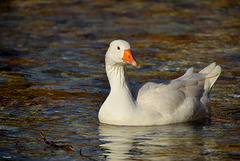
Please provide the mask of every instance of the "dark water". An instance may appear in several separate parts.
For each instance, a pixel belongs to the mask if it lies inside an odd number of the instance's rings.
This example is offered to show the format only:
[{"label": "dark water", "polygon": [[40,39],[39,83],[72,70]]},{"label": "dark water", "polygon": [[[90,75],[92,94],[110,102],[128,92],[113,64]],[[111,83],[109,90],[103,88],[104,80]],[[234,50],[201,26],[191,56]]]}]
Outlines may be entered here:
[{"label": "dark water", "polygon": [[[77,0],[69,1],[60,0],[44,1],[37,0],[33,1],[1,0],[0,5],[0,111],[1,128],[0,155],[1,160],[165,160],[240,160],[240,128],[238,124],[212,120],[206,120],[196,123],[190,123],[162,126],[136,127],[126,127],[112,126],[100,124],[97,118],[98,111],[110,90],[104,69],[104,55],[109,43],[115,39],[124,39],[130,42],[135,56],[139,64],[137,68],[129,66],[129,72],[131,84],[136,84],[145,81],[166,80],[173,79],[183,74],[189,66],[194,66],[197,71],[214,61],[221,65],[223,71],[211,92],[213,117],[234,122],[240,122],[240,30],[240,3],[234,0],[204,1],[174,1],[135,0],[121,1],[93,1],[89,0],[81,1]],[[44,143],[39,133],[41,131],[48,141],[53,141],[59,145],[70,145],[79,152],[57,149]]]}]

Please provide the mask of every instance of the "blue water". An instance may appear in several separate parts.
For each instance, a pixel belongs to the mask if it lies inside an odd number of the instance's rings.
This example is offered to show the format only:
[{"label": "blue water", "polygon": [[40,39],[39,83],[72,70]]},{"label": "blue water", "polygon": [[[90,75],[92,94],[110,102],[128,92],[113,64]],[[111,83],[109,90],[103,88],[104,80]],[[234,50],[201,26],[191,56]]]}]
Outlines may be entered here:
[{"label": "blue water", "polygon": [[[176,1],[77,1],[16,1],[0,1],[0,28],[1,32],[0,51],[0,133],[1,137],[0,146],[0,159],[6,160],[165,160],[240,160],[240,142],[239,109],[240,67],[239,60],[240,46],[239,29],[240,25],[239,16],[240,2],[220,1],[215,2],[205,1],[188,1],[184,2]],[[133,53],[138,62],[139,66],[127,68],[132,86],[145,81],[161,81],[170,80],[182,75],[189,67],[194,66],[197,71],[214,61],[221,65],[222,73],[212,90],[212,114],[214,118],[224,119],[223,121],[206,119],[199,122],[160,126],[138,127],[111,126],[99,123],[97,116],[99,108],[109,93],[109,86],[104,67],[104,56],[110,42],[120,38],[129,41],[132,47]],[[77,151],[58,149],[45,143],[38,132],[42,132],[48,141],[52,141],[58,145],[70,145]]]}]

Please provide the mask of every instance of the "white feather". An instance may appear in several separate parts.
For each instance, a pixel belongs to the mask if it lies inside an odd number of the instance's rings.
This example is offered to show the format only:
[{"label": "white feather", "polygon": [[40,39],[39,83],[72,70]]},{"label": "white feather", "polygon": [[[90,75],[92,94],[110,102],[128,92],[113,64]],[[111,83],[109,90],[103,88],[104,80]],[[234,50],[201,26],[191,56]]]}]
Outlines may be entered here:
[{"label": "white feather", "polygon": [[[188,69],[186,73],[182,76],[169,82],[157,84],[158,83],[149,82],[134,88],[131,93],[128,82],[125,65],[121,62],[122,52],[113,50],[118,46],[120,46],[122,50],[130,48],[130,45],[125,41],[121,40],[117,40],[112,42],[106,55],[106,70],[111,88],[110,94],[101,107],[99,114],[99,118],[100,122],[118,125],[159,125],[190,121],[196,120],[204,117],[211,113],[209,93],[213,85],[221,73],[221,67],[213,63],[203,69],[198,73],[194,73],[192,68]],[[115,53],[119,52],[119,54]]]}]

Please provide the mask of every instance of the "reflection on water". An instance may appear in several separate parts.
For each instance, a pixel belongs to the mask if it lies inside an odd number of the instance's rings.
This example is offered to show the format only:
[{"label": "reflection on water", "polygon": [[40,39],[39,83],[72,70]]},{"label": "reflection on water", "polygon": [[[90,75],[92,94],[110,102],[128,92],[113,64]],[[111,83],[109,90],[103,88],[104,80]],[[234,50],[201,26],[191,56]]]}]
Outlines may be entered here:
[{"label": "reflection on water", "polygon": [[[211,124],[201,124],[195,123],[147,127],[124,127],[110,126],[99,124],[97,114],[109,91],[109,86],[104,69],[104,55],[109,43],[114,39],[125,39],[131,43],[134,55],[140,65],[135,68],[130,66],[128,71],[131,85],[135,85],[143,81],[158,81],[173,79],[183,74],[189,66],[193,66],[198,70],[214,61],[221,65],[223,71],[211,93],[213,117],[239,122],[239,109],[240,67],[239,63],[240,43],[239,31],[240,25],[239,17],[240,5],[239,1],[228,1],[224,0],[212,1],[204,0],[196,1],[192,0],[184,1],[173,0],[167,1],[141,0],[116,1],[112,0],[101,1],[89,0],[75,0],[71,1],[61,0],[41,1],[0,0],[0,137],[0,159],[11,160],[133,160],[233,160],[240,159],[239,147],[240,143],[239,134],[239,126],[234,124],[218,122],[213,120]],[[43,142],[39,134],[41,130],[47,139],[58,144],[69,144],[78,150],[82,149],[82,156],[77,152],[72,152],[54,149]]]},{"label": "reflection on water", "polygon": [[[193,127],[188,125],[178,124],[176,125],[161,126],[139,127],[122,127],[106,125],[102,125],[99,127],[100,133],[99,133],[101,141],[105,144],[100,145],[108,152],[106,154],[108,159],[113,160],[131,160],[132,155],[136,155],[135,159],[149,159],[153,160],[165,159],[169,160],[173,159],[177,159],[175,155],[170,153],[169,152],[177,149],[180,144],[195,144],[193,133]],[[186,131],[188,135],[188,139],[182,139],[182,137]],[[162,156],[155,158],[157,153],[162,154]],[[145,153],[144,157],[141,156]],[[167,154],[172,154],[168,156]],[[181,152],[184,153],[184,151]]]},{"label": "reflection on water", "polygon": [[196,122],[194,123],[188,123],[172,125],[160,126],[134,127],[122,126],[100,125],[99,130],[100,140],[104,143],[100,146],[106,151],[105,154],[109,160],[130,160],[134,159],[153,160],[178,160],[185,157],[189,159],[200,160],[210,159],[214,159],[219,152],[215,148],[219,145],[218,138],[214,136],[218,133],[211,128],[211,124],[207,123],[202,123]]}]

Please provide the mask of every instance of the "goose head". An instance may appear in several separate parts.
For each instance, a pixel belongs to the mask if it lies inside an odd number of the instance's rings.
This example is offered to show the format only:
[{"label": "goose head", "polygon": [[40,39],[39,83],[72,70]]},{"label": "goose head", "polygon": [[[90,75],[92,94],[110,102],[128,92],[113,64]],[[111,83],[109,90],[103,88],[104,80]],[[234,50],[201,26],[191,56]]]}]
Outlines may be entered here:
[{"label": "goose head", "polygon": [[130,64],[134,66],[137,66],[137,63],[134,58],[131,51],[130,45],[127,41],[121,40],[115,40],[111,42],[106,54],[106,60],[108,63],[115,64],[122,64],[122,65],[126,64]]}]

